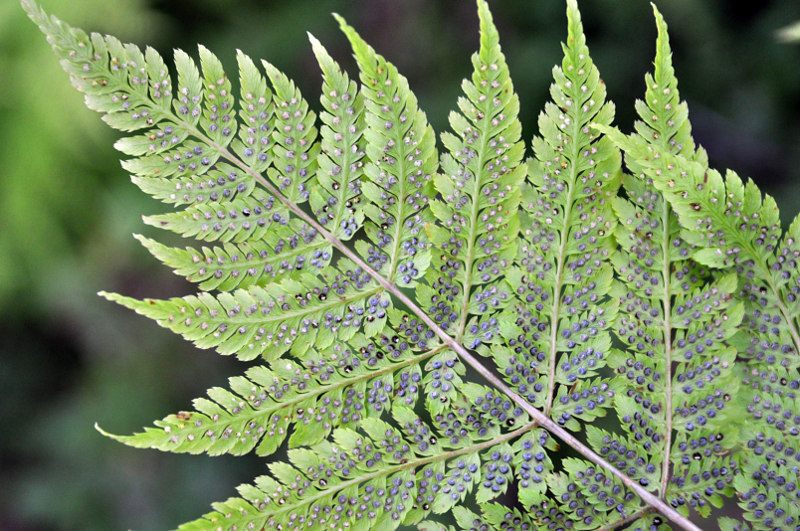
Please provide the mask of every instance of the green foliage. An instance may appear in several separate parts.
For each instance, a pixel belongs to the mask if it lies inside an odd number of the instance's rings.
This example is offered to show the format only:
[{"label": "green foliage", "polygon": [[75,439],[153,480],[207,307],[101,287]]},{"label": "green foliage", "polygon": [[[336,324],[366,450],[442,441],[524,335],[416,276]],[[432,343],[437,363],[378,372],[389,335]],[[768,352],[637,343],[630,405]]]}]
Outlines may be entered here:
[{"label": "green foliage", "polygon": [[320,120],[291,80],[266,61],[261,66],[239,51],[237,80],[229,79],[218,57],[201,45],[199,67],[187,53],[175,51],[176,80],[157,52],[70,27],[26,0],[22,4],[46,35],[74,85],[108,125],[129,134],[116,143],[135,185],[176,210],[143,218],[146,223],[210,245],[177,248],[137,235],[150,253],[200,288],[198,294],[158,301],[101,293],[203,347],[258,364],[194,401],[194,411],[180,411],[131,436],[110,436],[128,445],[180,453],[270,456],[269,472],[182,529],[393,528],[406,524],[432,530],[439,515],[451,513],[461,528],[570,529],[693,529],[728,497],[737,496],[746,524],[727,518],[718,523],[726,529],[783,529],[800,522],[796,485],[798,368],[800,217],[782,237],[775,202],[731,172],[723,179],[691,137],[687,106],[679,99],[666,28],[658,10],[656,59],[633,134],[626,136],[613,127],[614,108],[591,58],[575,0],[567,0],[568,35],[527,165],[518,117],[520,106],[487,4],[479,0],[480,46],[438,154],[435,135],[405,78],[337,15],[356,58],[361,84],[351,80],[316,38],[309,37],[323,75]]}]

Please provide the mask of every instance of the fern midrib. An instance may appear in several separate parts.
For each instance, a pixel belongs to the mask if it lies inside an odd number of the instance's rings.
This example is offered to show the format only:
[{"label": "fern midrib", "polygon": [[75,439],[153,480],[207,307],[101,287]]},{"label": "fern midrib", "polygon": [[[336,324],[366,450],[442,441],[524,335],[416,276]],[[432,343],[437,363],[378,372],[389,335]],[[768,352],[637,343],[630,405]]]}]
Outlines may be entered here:
[{"label": "fern midrib", "polygon": [[606,469],[647,503],[654,507],[664,516],[687,531],[702,531],[699,527],[613,466],[540,411],[532,406],[504,383],[442,329],[403,292],[368,265],[343,242],[334,236],[297,205],[286,198],[265,178],[231,153],[227,148],[220,145],[206,136],[194,125],[180,119],[172,113],[167,114],[129,87],[122,87],[147,107],[158,111],[158,116],[163,116],[165,120],[179,125],[226,157],[231,162],[250,175],[275,197],[287,206],[294,213],[313,227],[345,255],[374,278],[385,289],[391,293],[414,313],[452,349],[477,372],[535,419],[531,427],[538,425],[545,428],[595,464]]},{"label": "fern midrib", "polygon": [[[473,199],[470,217],[470,232],[468,236],[467,247],[467,253],[465,259],[465,274],[463,288],[464,295],[462,301],[462,314],[456,336],[456,341],[461,344],[468,317],[468,311],[471,288],[471,270],[474,258],[473,256],[475,240],[477,236],[477,232],[476,227],[478,215],[478,204],[480,199],[481,177],[484,171],[484,166],[485,160],[484,154],[488,149],[488,134],[487,127],[483,127],[481,134],[480,150],[478,150],[478,170],[474,177]],[[484,123],[490,124],[490,114],[487,108],[482,111],[484,115]],[[490,102],[490,98],[486,97],[486,102]]]},{"label": "fern midrib", "polygon": [[[359,118],[363,118],[363,108],[360,115],[355,114],[351,122],[346,125],[342,119],[342,126],[339,131],[342,136],[342,141],[336,142],[334,138],[331,145],[340,147],[342,151],[341,160],[341,165],[337,160],[335,154],[326,153],[333,164],[340,165],[343,176],[346,176],[346,180],[342,179],[339,186],[337,197],[337,209],[334,221],[337,224],[334,230],[337,231],[341,230],[338,224],[344,219],[344,214],[348,208],[346,203],[349,186],[353,178],[353,172],[351,172],[351,166],[358,163],[363,158],[359,154],[358,141],[363,139],[363,133],[362,124],[359,124]],[[356,133],[351,133],[348,126],[356,126]],[[349,146],[357,146],[357,152],[353,153]],[[338,116],[329,111],[325,111],[333,117]],[[358,103],[357,101],[353,101],[353,109]],[[331,126],[331,131],[335,131]],[[351,140],[354,136],[356,140]],[[339,118],[343,117],[339,114]]]},{"label": "fern midrib", "polygon": [[[201,256],[200,262],[196,264],[198,268],[207,268],[211,267],[228,273],[252,266],[260,266],[269,265],[280,262],[288,258],[293,258],[327,246],[330,243],[316,238],[309,244],[299,245],[295,248],[279,254],[274,254],[274,249],[270,244],[270,250],[272,254],[263,259],[255,253],[253,258],[234,261],[229,259],[220,264],[215,258],[211,262],[207,262],[209,258],[218,256],[221,252],[227,255],[230,253],[223,247],[217,247],[213,248],[211,257],[207,256],[203,253],[199,252],[195,249],[191,249],[196,255]],[[253,283],[262,287],[265,284],[257,281]],[[272,275],[274,278],[278,273]],[[240,247],[239,251],[244,251]]]},{"label": "fern midrib", "polygon": [[571,209],[572,194],[573,186],[570,184],[567,199],[567,205],[564,210],[565,219],[562,231],[561,243],[557,260],[557,265],[554,292],[554,303],[550,321],[551,321],[550,353],[549,360],[549,378],[546,404],[544,410],[544,414],[549,416],[552,406],[555,394],[557,354],[557,338],[563,276],[564,254],[566,251],[566,244],[568,237],[568,233],[569,225],[568,220]]},{"label": "fern midrib", "polygon": [[339,484],[334,485],[330,488],[322,491],[313,496],[303,500],[299,503],[294,505],[286,505],[283,509],[269,513],[266,518],[311,504],[315,501],[326,497],[333,493],[378,477],[385,476],[404,470],[411,469],[435,462],[454,458],[463,455],[477,452],[481,450],[512,439],[517,437],[536,427],[538,423],[534,421],[512,431],[493,439],[459,449],[446,452],[436,453],[430,456],[402,463],[366,474]]},{"label": "fern midrib", "polygon": [[[409,152],[404,151],[406,144],[402,140],[397,144],[398,148],[398,152],[401,156],[397,159],[399,170],[397,170],[399,190],[397,218],[394,224],[394,232],[390,266],[388,279],[394,279],[399,260],[400,241],[406,216],[404,213],[404,209],[406,202],[406,198],[407,156],[414,151],[414,142],[408,144]],[[416,120],[412,120],[411,123],[402,136],[406,137],[415,127]],[[395,115],[395,122],[396,126],[400,124],[400,120]],[[404,109],[407,113],[409,111],[405,108],[400,111],[401,115]],[[421,134],[425,134],[424,127]],[[387,193],[392,193],[388,188]]]},{"label": "fern midrib", "polygon": [[[289,312],[283,311],[276,314],[271,313],[266,315],[258,314],[244,315],[244,317],[231,317],[227,313],[221,318],[214,318],[205,320],[227,324],[236,324],[251,325],[255,322],[260,323],[264,323],[283,322],[295,318],[319,313],[342,305],[353,301],[363,299],[381,291],[381,288],[377,287],[369,290],[356,292],[351,297],[344,297],[338,296],[329,303],[326,303],[319,306],[312,306],[302,311]],[[185,299],[177,299],[180,301],[185,303]],[[242,315],[241,311],[235,315]]]},{"label": "fern midrib", "polygon": [[393,373],[408,366],[415,365],[424,360],[435,355],[447,347],[443,345],[440,345],[424,353],[397,363],[393,363],[382,369],[368,372],[359,376],[344,380],[331,385],[319,388],[315,387],[312,392],[307,393],[281,404],[274,409],[278,409],[301,402],[311,397],[323,394],[331,390],[350,386],[365,380],[376,378],[389,373]]},{"label": "fern midrib", "polygon": [[672,346],[671,299],[670,287],[671,281],[671,267],[669,250],[670,235],[669,231],[671,207],[668,201],[662,195],[662,211],[661,219],[663,232],[662,239],[662,254],[664,258],[663,262],[662,275],[664,279],[664,294],[663,303],[664,318],[663,323],[665,354],[665,442],[663,455],[662,472],[660,491],[660,497],[665,499],[669,480],[669,471],[671,458],[672,424]]},{"label": "fern midrib", "polygon": [[[546,404],[543,413],[549,417],[555,395],[557,352],[557,336],[562,293],[563,273],[566,249],[568,241],[574,189],[578,176],[578,159],[580,147],[573,141],[573,150],[570,160],[570,177],[564,211],[563,225],[561,230],[560,247],[557,259],[555,284],[553,292],[554,296],[553,310],[551,316],[551,327],[548,388]],[[574,139],[579,137],[581,128],[578,124],[577,116],[571,116],[573,127],[573,133],[569,138]],[[576,98],[572,97],[573,103],[577,105]]]},{"label": "fern midrib", "polygon": [[[353,153],[347,146],[357,146],[357,141],[363,138],[363,135],[357,133],[352,135],[357,137],[356,141],[351,141],[351,134],[345,126],[342,143],[341,171],[347,175],[346,182],[342,182],[339,187],[337,201],[337,210],[334,221],[336,223],[335,230],[341,230],[339,224],[344,218],[348,207],[346,205],[348,191],[352,176],[350,169],[352,164],[357,163],[357,160],[351,162],[351,156],[355,154],[354,158],[358,158],[358,155]],[[335,165],[339,162],[335,158],[331,158]],[[357,119],[354,119],[352,126],[357,123]]]}]

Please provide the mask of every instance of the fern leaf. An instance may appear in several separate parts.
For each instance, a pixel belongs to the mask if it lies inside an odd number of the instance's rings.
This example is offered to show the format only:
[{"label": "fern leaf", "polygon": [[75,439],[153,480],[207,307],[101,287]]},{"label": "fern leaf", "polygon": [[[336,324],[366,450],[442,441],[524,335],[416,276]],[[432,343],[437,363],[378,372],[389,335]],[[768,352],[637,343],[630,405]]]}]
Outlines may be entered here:
[{"label": "fern leaf", "polygon": [[418,288],[418,297],[430,306],[430,312],[443,329],[473,349],[483,342],[491,342],[497,331],[496,319],[476,317],[491,314],[504,307],[510,298],[511,291],[505,283],[495,282],[509,266],[516,253],[517,218],[510,214],[518,209],[520,185],[525,175],[522,160],[524,145],[520,140],[521,128],[518,118],[519,104],[489,11],[485,3],[478,2],[481,34],[480,49],[472,58],[474,69],[471,80],[462,83],[464,95],[458,102],[460,113],[450,113],[450,124],[455,134],[444,133],[441,140],[450,152],[442,156],[441,166],[444,173],[436,177],[435,186],[442,199],[432,202],[431,209],[443,228],[429,231],[435,250],[427,280],[432,289]]},{"label": "fern leaf", "polygon": [[[797,356],[800,340],[792,297],[796,297],[792,290],[778,284],[777,279],[783,276],[790,279],[797,274],[796,266],[779,264],[778,256],[783,246],[791,257],[791,234],[781,241],[777,207],[769,196],[763,198],[752,181],[746,184],[732,171],[724,177],[703,162],[689,160],[635,139],[610,133],[622,148],[643,167],[678,215],[684,229],[683,237],[699,248],[693,255],[695,260],[713,267],[733,269],[739,276],[739,297],[746,303],[739,335],[734,340],[739,355],[747,364],[742,377],[743,389],[738,395],[747,408],[748,418],[740,435],[743,448],[741,469],[743,473],[735,482],[747,520],[754,523],[763,520],[763,510],[753,498],[779,500],[781,521],[795,522],[800,516],[800,507],[791,495],[787,497],[780,485],[762,481],[764,467],[776,466],[769,474],[782,483],[795,473],[785,469],[783,458],[769,458],[764,462],[764,443],[792,448],[793,434],[798,428],[787,423],[775,424],[777,418],[791,419],[799,415],[791,382],[796,382]],[[768,413],[763,410],[768,403]]]},{"label": "fern leaf", "polygon": [[424,227],[430,219],[428,204],[433,196],[432,176],[437,170],[435,138],[424,113],[419,109],[416,98],[409,89],[407,80],[341,19],[337,17],[343,31],[351,43],[360,71],[366,110],[366,152],[369,162],[364,167],[365,181],[362,191],[369,204],[364,211],[369,221],[365,224],[366,234],[373,245],[365,246],[369,264],[386,278],[400,286],[413,286],[422,275],[430,262],[429,242]]},{"label": "fern leaf", "polygon": [[[410,514],[412,522],[431,512],[443,512],[464,496],[481,477],[477,454],[485,448],[508,440],[530,429],[530,425],[524,426],[493,441],[478,443],[466,442],[455,450],[429,452],[432,429],[408,409],[397,408],[394,413],[399,429],[377,419],[367,419],[361,423],[361,432],[342,428],[334,433],[334,442],[324,442],[309,450],[301,449],[289,451],[290,464],[272,465],[272,476],[261,476],[252,486],[240,487],[241,498],[234,498],[214,506],[217,512],[206,514],[203,519],[187,525],[186,529],[199,529],[212,524],[245,527],[252,522],[256,528],[298,526],[322,527],[328,525],[358,529],[397,528]],[[427,434],[420,438],[410,438],[419,434]]]},{"label": "fern leaf", "polygon": [[[626,137],[603,128],[626,153],[629,163],[639,168],[670,204],[684,229],[680,236],[688,243],[686,255],[707,266],[735,271],[739,276],[738,295],[744,302],[744,309],[728,313],[729,321],[739,323],[738,314],[744,314],[739,332],[732,342],[738,349],[737,355],[746,361],[739,397],[746,406],[749,418],[742,425],[740,436],[744,450],[740,455],[742,473],[733,481],[747,519],[758,529],[767,529],[778,523],[792,525],[800,518],[800,509],[795,496],[784,491],[785,477],[797,475],[787,468],[785,460],[770,453],[764,462],[764,446],[793,447],[792,427],[783,422],[776,426],[776,419],[797,417],[798,411],[791,382],[796,381],[797,353],[800,348],[800,338],[795,299],[797,265],[790,259],[794,251],[793,227],[781,241],[777,207],[770,196],[763,197],[751,181],[744,183],[733,171],[724,176],[709,167],[705,156],[698,157],[673,147],[687,140],[682,131],[668,131],[656,143],[641,136]],[[718,433],[690,435],[673,455],[680,458],[682,466],[675,471],[676,483],[669,489],[680,494],[678,501],[687,500],[702,513],[708,512],[703,500],[718,507],[721,501],[718,493],[730,492],[730,476],[738,464],[722,455],[731,432],[724,429],[726,423],[713,418],[711,424]],[[697,383],[703,383],[705,411],[698,404],[678,410],[686,417],[680,427],[697,427],[695,420],[708,420],[706,414],[723,408],[736,392],[736,385],[728,374],[734,352],[722,352],[713,357],[710,366],[690,365],[683,372],[684,379],[678,387],[690,395],[698,391]],[[653,123],[672,123],[670,107],[679,109],[678,115],[686,121],[685,103],[676,108],[677,92],[670,94],[672,87],[655,82],[667,97],[661,114],[662,102],[653,94]],[[705,302],[702,308],[695,304],[675,307],[686,317],[675,316],[694,325],[696,316],[707,315]],[[685,356],[696,355],[696,345],[685,344],[694,336],[691,326],[682,337]],[[729,322],[716,327],[715,337],[724,338],[731,335]],[[705,385],[709,368],[716,377],[711,395]],[[711,468],[726,480],[701,477],[701,472]],[[698,446],[692,457],[701,463],[691,462],[689,454],[690,443]],[[733,286],[735,277],[725,277],[722,283]],[[697,297],[685,297],[688,303],[696,302]],[[697,445],[702,439],[716,444]],[[727,522],[727,528],[742,528]],[[725,287],[722,293],[734,291]]]},{"label": "fern leaf", "polygon": [[[635,176],[625,176],[622,184],[630,200],[615,198],[614,207],[621,222],[616,231],[621,250],[613,257],[618,280],[611,293],[618,299],[623,312],[618,321],[617,334],[627,349],[616,354],[610,363],[623,378],[615,379],[616,403],[627,436],[621,440],[603,437],[605,453],[620,468],[632,467],[647,484],[657,484],[661,495],[679,506],[686,504],[707,516],[710,503],[716,505],[719,491],[728,495],[737,467],[728,455],[736,441],[734,416],[739,412],[727,403],[738,387],[733,370],[735,351],[728,343],[742,317],[742,307],[732,302],[736,287],[735,276],[711,275],[689,257],[694,247],[682,237],[678,218],[669,203],[654,188],[637,160],[628,158],[626,162]],[[681,102],[672,65],[666,23],[654,7],[658,32],[654,75],[647,75],[645,100],[636,102],[640,120],[635,123],[637,139],[666,151],[697,160],[705,160],[705,153],[695,150],[685,103]],[[634,448],[642,439],[647,453],[631,459],[619,448]],[[714,478],[698,478],[699,469],[715,470]]]},{"label": "fern leaf", "polygon": [[[555,83],[550,88],[554,101],[547,104],[539,119],[541,137],[535,138],[533,144],[535,156],[529,163],[530,185],[523,190],[522,204],[525,214],[521,222],[520,271],[509,271],[510,282],[516,289],[518,299],[510,316],[515,325],[504,332],[512,354],[502,362],[518,368],[510,373],[510,381],[522,395],[548,415],[558,410],[553,419],[575,431],[579,426],[571,417],[584,407],[567,394],[557,394],[562,385],[572,386],[579,400],[583,391],[589,391],[596,383],[590,379],[606,362],[610,347],[610,330],[616,311],[615,304],[603,300],[610,287],[611,269],[609,262],[615,218],[609,202],[619,186],[620,156],[608,140],[595,138],[589,131],[589,124],[599,121],[609,123],[613,115],[613,105],[605,101],[605,90],[589,55],[576,5],[571,2],[568,7],[569,31],[562,68],[554,68]],[[598,413],[611,404],[598,403]]]},{"label": "fern leaf", "polygon": [[207,291],[229,291],[235,288],[246,288],[253,285],[264,286],[269,283],[278,283],[287,278],[295,278],[303,272],[318,271],[328,265],[332,255],[331,245],[301,223],[296,230],[286,227],[273,227],[265,238],[237,243],[226,242],[221,246],[196,248],[190,247],[183,249],[164,245],[155,240],[138,235],[134,235],[157,259],[191,282],[197,282],[200,288]]},{"label": "fern leaf", "polygon": [[167,300],[146,299],[141,301],[115,294],[100,293],[105,297],[157,321],[160,325],[184,336],[201,348],[215,348],[223,355],[236,355],[239,359],[248,360],[261,356],[273,360],[289,350],[296,356],[302,356],[310,347],[325,348],[337,340],[346,340],[354,336],[363,324],[375,321],[374,327],[386,321],[389,300],[381,295],[381,289],[376,286],[373,278],[356,266],[342,272],[330,266],[317,277],[305,276],[296,281],[286,281],[279,286],[255,287],[222,293],[217,296],[204,292],[195,295]]},{"label": "fern leaf", "polygon": [[[264,358],[265,362],[194,402],[195,410],[171,415],[141,433],[115,438],[131,445],[180,452],[272,454],[288,440],[288,461],[272,461],[270,472],[182,529],[324,527],[367,529],[420,524],[432,515],[452,511],[461,525],[589,528],[656,524],[659,514],[692,531],[698,528],[667,504],[667,494],[650,492],[660,470],[647,464],[645,446],[619,453],[638,434],[633,427],[623,434],[586,429],[587,445],[571,434],[607,412],[618,389],[639,389],[610,382],[607,367],[613,360],[610,331],[616,320],[621,288],[613,282],[615,214],[611,204],[620,183],[620,155],[608,139],[593,134],[590,123],[610,124],[614,112],[588,53],[576,1],[567,1],[569,28],[562,67],[554,69],[553,102],[545,107],[526,174],[517,100],[487,4],[478,0],[481,38],[472,76],[442,138],[441,175],[434,133],[404,77],[339,18],[360,67],[360,90],[312,36],[311,43],[323,73],[322,128],[294,84],[266,61],[260,70],[244,53],[238,53],[240,97],[236,99],[218,58],[201,46],[199,68],[185,52],[175,53],[176,89],[164,61],[154,52],[68,27],[25,1],[26,8],[48,37],[75,85],[109,124],[129,134],[116,146],[132,158],[123,164],[144,191],[183,210],[145,218],[146,222],[216,246],[173,248],[143,237],[139,239],[159,259],[206,290],[183,298],[137,300],[117,294],[102,294],[205,347],[246,360]],[[709,284],[699,278],[690,281],[690,297],[720,302],[709,315],[727,312],[730,280]],[[514,482],[526,512],[494,502]],[[556,437],[583,456],[552,462]],[[701,332],[693,322],[674,326],[677,340]],[[687,402],[684,427],[699,419],[695,402]],[[468,497],[483,503],[479,516],[461,507]],[[730,362],[730,354],[714,344],[719,363]],[[619,400],[622,416],[638,402]],[[687,362],[681,369],[696,375],[701,369]],[[667,289],[666,300],[689,301]],[[472,382],[475,372],[492,386]]]},{"label": "fern leaf", "polygon": [[341,240],[349,240],[363,224],[364,214],[360,207],[365,148],[363,133],[365,129],[363,96],[357,89],[356,83],[350,80],[316,39],[310,36],[313,48],[323,72],[322,103],[325,110],[320,117],[324,124],[322,131],[322,155],[318,159],[317,184],[327,191],[328,197],[318,194],[312,195],[311,204],[322,227],[330,227],[330,232]]},{"label": "fern leaf", "polygon": [[433,357],[442,350],[441,346],[415,352],[401,359],[388,353],[378,344],[370,342],[357,347],[334,346],[325,356],[317,356],[301,365],[287,360],[248,369],[245,375],[229,379],[229,389],[212,388],[207,397],[194,400],[194,411],[180,412],[155,423],[157,427],[129,436],[112,436],[117,440],[131,446],[183,453],[244,454],[254,450],[261,456],[273,454],[288,436],[291,447],[320,444],[334,429],[342,427],[356,428],[365,417],[379,417],[395,403],[408,407],[415,406],[421,379],[420,364]]}]

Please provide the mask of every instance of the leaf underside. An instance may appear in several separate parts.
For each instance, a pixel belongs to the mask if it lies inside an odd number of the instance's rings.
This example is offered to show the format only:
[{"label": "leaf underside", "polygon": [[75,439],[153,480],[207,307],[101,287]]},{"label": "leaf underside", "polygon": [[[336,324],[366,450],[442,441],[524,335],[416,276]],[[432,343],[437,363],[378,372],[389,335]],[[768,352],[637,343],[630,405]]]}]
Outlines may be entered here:
[{"label": "leaf underside", "polygon": [[[403,525],[445,530],[438,517],[449,512],[462,529],[700,529],[689,518],[706,517],[728,497],[737,495],[743,519],[719,519],[721,529],[794,529],[800,522],[797,482],[798,390],[800,217],[781,235],[777,207],[751,183],[709,169],[706,153],[692,141],[687,106],[679,98],[664,19],[655,11],[659,34],[653,73],[648,75],[634,133],[627,136],[613,127],[614,107],[589,53],[576,1],[567,0],[568,33],[529,153],[518,117],[520,106],[487,4],[479,0],[480,46],[440,142],[403,75],[336,15],[360,69],[353,80],[313,36],[308,36],[323,75],[318,117],[293,81],[272,65],[237,52],[238,75],[231,80],[212,51],[199,47],[199,63],[178,49],[171,67],[154,51],[71,27],[23,0],[89,108],[126,135],[116,143],[134,183],[170,209],[143,221],[194,241],[181,248],[135,236],[156,258],[199,288],[194,296],[140,300],[105,291],[101,294],[205,348],[255,364],[178,412],[133,435],[106,435],[131,446],[206,455],[255,453],[270,458],[268,472],[181,529],[393,529]],[[285,461],[272,457],[288,448]]]}]

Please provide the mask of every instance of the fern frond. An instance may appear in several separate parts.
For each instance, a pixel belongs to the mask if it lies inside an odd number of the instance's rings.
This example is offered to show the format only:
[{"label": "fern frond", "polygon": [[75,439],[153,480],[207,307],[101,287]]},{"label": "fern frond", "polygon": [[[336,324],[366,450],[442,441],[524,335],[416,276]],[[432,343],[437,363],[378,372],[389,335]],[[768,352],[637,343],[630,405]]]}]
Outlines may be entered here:
[{"label": "fern frond", "polygon": [[300,449],[289,451],[289,463],[279,463],[271,466],[272,475],[257,478],[255,484],[239,487],[241,497],[215,504],[215,511],[194,522],[185,525],[180,529],[204,529],[213,524],[245,528],[252,523],[255,528],[321,527],[330,525],[355,529],[397,528],[403,521],[413,524],[419,521],[427,514],[444,512],[465,496],[482,477],[477,454],[488,447],[503,443],[529,430],[533,425],[524,426],[493,441],[478,443],[466,443],[450,451],[432,451],[431,443],[436,444],[432,429],[409,409],[398,407],[393,412],[399,428],[377,419],[366,419],[360,424],[361,430],[340,429],[334,432],[334,442],[319,443],[312,450]]},{"label": "fern frond", "polygon": [[222,355],[235,355],[242,360],[251,360],[260,356],[272,360],[289,351],[300,358],[310,347],[325,348],[337,340],[347,340],[354,336],[362,326],[378,330],[386,320],[389,299],[381,295],[381,288],[376,285],[373,278],[356,266],[343,271],[330,267],[320,273],[320,278],[309,276],[264,288],[253,286],[231,292],[224,292],[217,296],[204,292],[195,295],[167,300],[146,299],[141,301],[115,294],[100,293],[105,297],[157,321],[160,325],[184,336],[201,348],[215,348]]},{"label": "fern frond", "polygon": [[[614,110],[589,54],[575,0],[567,1],[569,29],[562,66],[554,70],[553,101],[545,107],[526,176],[518,103],[487,4],[478,0],[481,45],[451,121],[440,169],[435,135],[405,78],[339,17],[360,69],[360,89],[312,36],[312,47],[323,72],[322,127],[293,83],[266,61],[261,68],[241,52],[238,56],[241,93],[237,99],[217,57],[201,46],[199,68],[186,53],[175,52],[176,89],[163,60],[154,52],[72,29],[26,2],[31,17],[42,27],[77,87],[109,124],[129,134],[117,146],[132,158],[124,164],[142,190],[182,210],[145,218],[146,222],[214,245],[173,249],[147,237],[138,239],[157,257],[206,291],[182,298],[137,300],[117,294],[102,294],[205,347],[246,360],[264,358],[265,362],[194,402],[195,411],[172,414],[141,433],[114,438],[131,445],[180,452],[271,454],[286,443],[289,461],[272,461],[269,474],[239,488],[239,496],[214,505],[214,511],[182,529],[324,527],[367,529],[420,524],[433,513],[454,512],[460,524],[580,528],[653,525],[663,516],[685,529],[699,529],[671,507],[666,493],[652,491],[660,472],[632,427],[622,434],[583,428],[615,405],[634,414],[637,400],[618,400],[618,389],[639,390],[610,381],[608,367],[615,367],[610,334],[622,295],[613,280],[615,213],[611,206],[620,184],[621,156],[608,139],[594,135],[590,123],[610,125]],[[690,281],[689,296],[720,302],[707,314],[720,318],[728,310],[729,280],[708,284],[701,278]],[[514,483],[525,512],[494,501]],[[663,327],[678,340],[701,332],[694,323]],[[724,332],[709,349],[722,365],[730,361]],[[691,395],[682,428],[699,421],[699,396]],[[552,462],[556,438],[581,455]],[[695,374],[718,369],[688,363],[675,369]],[[482,503],[480,516],[461,508],[468,497]],[[663,296],[687,306],[689,299],[668,289]],[[477,372],[490,386],[471,381]]]},{"label": "fern frond", "polygon": [[249,368],[245,375],[229,379],[229,389],[211,388],[207,398],[198,398],[193,403],[195,410],[168,416],[143,432],[128,436],[112,436],[117,440],[131,446],[183,453],[244,454],[254,449],[258,455],[266,456],[274,453],[288,436],[290,448],[321,443],[335,429],[342,427],[356,428],[365,417],[378,417],[397,403],[409,408],[415,406],[422,377],[419,366],[443,350],[441,345],[425,350],[414,349],[413,355],[401,357],[375,343],[370,342],[355,346],[334,346],[324,355],[317,356],[301,364],[287,360],[280,360],[269,365]]},{"label": "fern frond", "polygon": [[320,224],[341,240],[349,240],[363,224],[364,214],[362,209],[358,206],[361,202],[361,184],[365,154],[365,141],[363,137],[365,128],[363,95],[357,90],[357,86],[340,68],[316,39],[309,35],[316,56],[323,72],[322,103],[325,110],[320,117],[324,125],[321,132],[322,144],[322,153],[317,161],[319,166],[316,183],[328,191],[328,198],[314,193],[311,198],[311,205]]},{"label": "fern frond", "polygon": [[[745,361],[742,379],[743,387],[738,397],[745,404],[748,415],[740,434],[743,475],[734,482],[747,518],[758,527],[766,514],[760,504],[772,499],[770,513],[777,507],[781,521],[795,522],[800,518],[800,506],[793,495],[786,496],[780,483],[795,475],[784,459],[770,454],[765,460],[765,445],[794,448],[794,433],[799,428],[786,421],[797,417],[799,412],[795,398],[798,361],[797,353],[800,348],[794,286],[778,282],[797,278],[797,266],[785,261],[792,253],[793,237],[789,233],[781,241],[777,207],[770,196],[763,197],[752,182],[745,183],[732,171],[724,177],[703,162],[693,161],[632,138],[610,133],[631,158],[636,159],[671,204],[684,228],[683,238],[699,248],[693,254],[694,259],[711,267],[732,269],[739,275],[739,296],[746,305],[739,334],[733,339],[739,357]],[[776,484],[763,480],[764,470],[774,466],[777,470],[768,471],[769,477],[780,478]]]},{"label": "fern frond", "polygon": [[520,197],[519,190],[525,171],[522,162],[524,146],[520,139],[522,129],[518,119],[519,103],[487,4],[478,2],[481,34],[480,49],[472,58],[474,69],[471,80],[462,82],[463,95],[458,102],[460,113],[450,113],[450,124],[455,134],[444,133],[441,140],[449,152],[442,156],[441,166],[445,173],[436,176],[435,185],[442,199],[431,202],[431,210],[442,225],[429,231],[436,250],[427,278],[430,288],[418,288],[418,297],[443,329],[471,348],[492,341],[498,329],[497,322],[490,316],[504,307],[510,299],[512,290],[503,282],[496,282],[509,267],[516,253],[517,218],[512,214],[518,207]]}]

